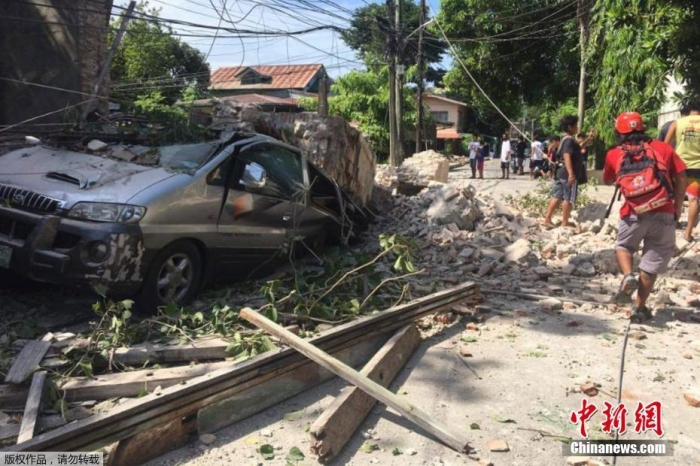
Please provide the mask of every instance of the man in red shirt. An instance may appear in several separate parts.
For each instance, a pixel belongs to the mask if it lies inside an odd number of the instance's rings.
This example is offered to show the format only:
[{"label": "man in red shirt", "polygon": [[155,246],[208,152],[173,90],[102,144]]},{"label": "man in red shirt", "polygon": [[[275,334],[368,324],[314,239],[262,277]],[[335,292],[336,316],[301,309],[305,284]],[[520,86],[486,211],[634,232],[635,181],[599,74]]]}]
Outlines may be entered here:
[{"label": "man in red shirt", "polygon": [[[619,266],[624,276],[614,300],[619,304],[629,303],[634,290],[638,290],[632,318],[639,322],[652,317],[646,303],[658,275],[666,270],[675,248],[675,221],[681,216],[687,179],[685,164],[670,145],[647,137],[641,116],[635,112],[626,112],[617,117],[615,128],[618,138],[618,145],[607,153],[603,177],[606,184],[617,183],[626,197],[620,213],[616,253]],[[648,173],[661,173],[669,183],[659,183],[662,187],[653,192],[644,192],[644,184],[659,177],[648,177]],[[644,242],[638,280],[633,273],[633,256]]]}]

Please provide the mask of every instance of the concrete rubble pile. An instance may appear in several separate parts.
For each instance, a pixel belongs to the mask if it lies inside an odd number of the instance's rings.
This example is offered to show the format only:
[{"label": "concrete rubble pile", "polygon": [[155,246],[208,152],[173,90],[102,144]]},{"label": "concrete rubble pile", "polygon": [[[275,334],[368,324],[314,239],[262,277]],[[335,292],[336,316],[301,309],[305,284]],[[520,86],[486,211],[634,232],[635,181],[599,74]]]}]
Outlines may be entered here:
[{"label": "concrete rubble pile", "polygon": [[[432,181],[414,196],[404,195],[397,189],[399,176],[394,168],[379,165],[377,172],[375,192],[394,193],[385,203],[381,220],[371,227],[371,235],[389,231],[416,240],[419,250],[415,255],[416,267],[425,269],[430,276],[453,282],[477,278],[485,288],[492,286],[504,290],[532,290],[544,286],[570,285],[582,281],[588,285],[580,289],[582,299],[607,304],[611,296],[609,292],[619,285],[619,273],[614,250],[619,218],[616,214],[604,220],[605,205],[592,204],[578,213],[578,226],[574,229],[559,228],[549,231],[540,227],[538,220],[524,216],[487,194],[477,193],[473,187]],[[690,254],[678,263],[674,274],[658,285],[664,290],[656,295],[652,304],[692,305],[697,298],[687,285],[700,274],[700,257]],[[682,240],[676,246],[681,249],[685,246]]]},{"label": "concrete rubble pile", "polygon": [[449,160],[444,155],[432,150],[417,153],[403,161],[397,172],[397,179],[399,191],[405,194],[417,194],[422,189],[428,187],[431,181],[435,181],[443,183],[447,183],[448,179],[450,164]]}]

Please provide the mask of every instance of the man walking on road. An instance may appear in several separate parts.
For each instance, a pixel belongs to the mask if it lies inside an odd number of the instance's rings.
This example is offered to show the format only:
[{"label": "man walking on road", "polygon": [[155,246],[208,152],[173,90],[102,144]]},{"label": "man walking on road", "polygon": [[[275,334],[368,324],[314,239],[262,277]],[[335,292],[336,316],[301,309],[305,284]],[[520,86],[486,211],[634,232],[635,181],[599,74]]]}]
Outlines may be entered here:
[{"label": "man walking on road", "polygon": [[501,147],[500,158],[502,173],[501,179],[509,179],[509,165],[511,158],[511,154],[512,150],[510,141],[507,134],[503,134]]},{"label": "man walking on road", "polygon": [[554,228],[552,218],[559,204],[563,204],[562,209],[562,218],[561,227],[574,227],[570,222],[570,217],[578,195],[578,183],[582,181],[585,174],[581,156],[581,149],[575,138],[578,131],[578,116],[566,116],[561,120],[560,127],[565,135],[561,140],[559,150],[557,154],[557,163],[554,174],[553,190],[553,197],[550,202],[545,219],[542,225],[546,228]]},{"label": "man walking on road", "polygon": [[[607,153],[603,177],[606,184],[616,183],[625,198],[620,214],[616,251],[618,264],[624,276],[614,300],[619,304],[629,303],[634,290],[638,290],[632,317],[637,322],[652,318],[651,312],[645,305],[658,275],[666,271],[668,264],[674,253],[675,243],[675,220],[681,215],[687,178],[685,173],[686,165],[668,144],[648,138],[644,131],[644,122],[637,112],[627,112],[618,116],[615,126],[619,144]],[[638,278],[633,274],[633,256],[644,242]]]},{"label": "man walking on road", "polygon": [[688,223],[684,236],[685,241],[693,242],[693,230],[697,224],[700,211],[700,108],[700,102],[690,102],[684,110],[688,112],[688,116],[683,117],[673,122],[669,128],[665,141],[669,144],[675,141],[677,154],[681,157],[687,166],[689,179],[686,194],[689,200]]}]

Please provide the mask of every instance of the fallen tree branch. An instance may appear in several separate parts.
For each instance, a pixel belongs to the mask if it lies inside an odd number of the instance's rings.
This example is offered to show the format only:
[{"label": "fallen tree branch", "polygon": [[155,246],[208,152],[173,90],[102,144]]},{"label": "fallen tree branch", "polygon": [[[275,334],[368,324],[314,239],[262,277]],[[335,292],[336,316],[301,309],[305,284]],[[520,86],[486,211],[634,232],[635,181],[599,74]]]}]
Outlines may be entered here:
[{"label": "fallen tree branch", "polygon": [[381,287],[387,283],[400,280],[405,278],[423,273],[426,269],[422,269],[417,271],[411,272],[400,276],[392,277],[387,278],[383,280],[370,292],[360,305],[359,309],[362,309],[367,302]]}]

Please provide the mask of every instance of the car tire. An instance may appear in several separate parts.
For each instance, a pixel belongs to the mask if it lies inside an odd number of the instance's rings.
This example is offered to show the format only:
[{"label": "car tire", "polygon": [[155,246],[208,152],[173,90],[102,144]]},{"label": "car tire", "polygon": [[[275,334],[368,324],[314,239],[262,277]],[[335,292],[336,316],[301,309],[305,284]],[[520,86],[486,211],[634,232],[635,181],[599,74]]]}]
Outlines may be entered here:
[{"label": "car tire", "polygon": [[143,313],[154,314],[158,307],[167,305],[173,302],[179,306],[182,306],[193,300],[199,290],[202,278],[202,256],[197,246],[192,242],[184,240],[172,243],[160,250],[152,261],[142,287],[140,295],[136,301],[137,309]]}]

